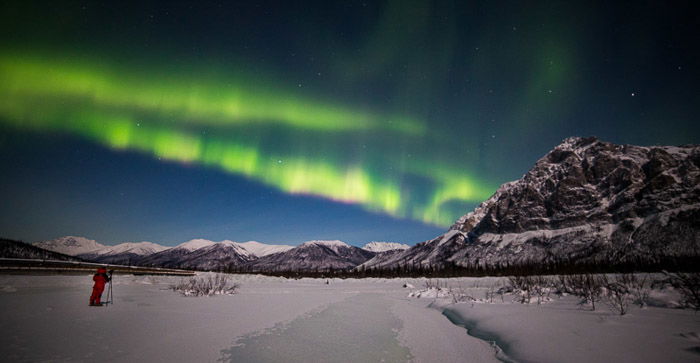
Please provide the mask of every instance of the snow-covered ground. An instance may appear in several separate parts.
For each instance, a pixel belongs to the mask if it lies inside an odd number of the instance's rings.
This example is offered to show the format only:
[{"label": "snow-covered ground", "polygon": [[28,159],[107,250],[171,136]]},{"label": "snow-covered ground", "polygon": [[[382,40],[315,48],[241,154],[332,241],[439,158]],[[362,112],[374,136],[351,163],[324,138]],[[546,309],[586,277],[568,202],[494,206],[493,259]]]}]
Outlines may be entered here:
[{"label": "snow-covered ground", "polygon": [[[415,290],[424,289],[425,279],[394,279],[332,280],[310,279],[293,280],[249,275],[235,275],[230,278],[240,286],[237,294],[208,297],[184,297],[168,289],[168,285],[181,281],[179,277],[116,276],[114,283],[114,305],[90,308],[87,303],[91,288],[91,276],[30,276],[2,275],[0,279],[0,356],[5,361],[207,362],[212,361],[257,362],[369,362],[373,361],[464,362],[498,362],[495,346],[485,340],[495,340],[505,353],[498,356],[501,360],[548,362],[663,362],[699,361],[700,355],[700,315],[692,311],[661,307],[632,308],[626,316],[616,315],[602,306],[593,312],[579,306],[573,297],[556,298],[543,305],[514,303],[506,296],[503,301],[455,303],[449,294]],[[448,279],[441,282],[481,299],[501,279]],[[660,301],[672,299],[673,293],[655,297]],[[406,282],[416,288],[403,288]]]},{"label": "snow-covered ground", "polygon": [[465,357],[479,361],[493,361],[493,349],[486,343],[468,336],[463,329],[452,324],[435,309],[426,308],[431,301],[409,298],[401,280],[329,280],[310,279],[294,280],[240,274],[231,278],[241,286],[238,294],[209,297],[185,297],[167,289],[170,284],[181,280],[177,277],[115,276],[113,291],[115,304],[103,307],[88,307],[88,298],[91,291],[91,276],[5,276],[0,276],[0,324],[3,330],[0,340],[0,357],[12,362],[33,361],[183,362],[236,361],[304,362],[393,361],[464,361]]}]

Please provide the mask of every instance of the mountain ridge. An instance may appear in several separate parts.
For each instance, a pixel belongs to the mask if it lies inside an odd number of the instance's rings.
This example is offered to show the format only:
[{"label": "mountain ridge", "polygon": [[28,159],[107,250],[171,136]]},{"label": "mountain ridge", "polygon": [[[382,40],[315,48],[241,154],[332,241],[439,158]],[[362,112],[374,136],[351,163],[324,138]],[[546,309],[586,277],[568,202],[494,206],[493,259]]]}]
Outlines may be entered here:
[{"label": "mountain ridge", "polygon": [[503,184],[492,196],[456,221],[445,234],[419,244],[399,254],[371,260],[364,264],[364,268],[388,268],[400,265],[424,266],[428,265],[489,266],[508,264],[546,263],[562,260],[615,263],[636,260],[653,261],[661,257],[697,255],[700,250],[700,228],[693,222],[700,219],[700,146],[650,146],[617,145],[592,138],[568,138],[540,159],[521,179]]}]

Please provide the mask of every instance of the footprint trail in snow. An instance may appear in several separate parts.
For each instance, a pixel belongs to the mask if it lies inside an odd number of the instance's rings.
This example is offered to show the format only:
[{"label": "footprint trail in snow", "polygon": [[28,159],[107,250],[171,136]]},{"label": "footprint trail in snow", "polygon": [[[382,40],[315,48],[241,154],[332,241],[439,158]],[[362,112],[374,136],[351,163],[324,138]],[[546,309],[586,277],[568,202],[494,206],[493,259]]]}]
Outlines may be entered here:
[{"label": "footprint trail in snow", "polygon": [[401,346],[397,338],[402,322],[390,313],[391,300],[379,294],[359,294],[337,303],[331,304],[321,311],[297,318],[289,323],[266,330],[260,334],[247,336],[238,339],[235,346],[222,351],[221,361],[229,362],[283,362],[296,361],[339,362],[358,361],[390,362],[409,361],[412,357],[408,348]]}]

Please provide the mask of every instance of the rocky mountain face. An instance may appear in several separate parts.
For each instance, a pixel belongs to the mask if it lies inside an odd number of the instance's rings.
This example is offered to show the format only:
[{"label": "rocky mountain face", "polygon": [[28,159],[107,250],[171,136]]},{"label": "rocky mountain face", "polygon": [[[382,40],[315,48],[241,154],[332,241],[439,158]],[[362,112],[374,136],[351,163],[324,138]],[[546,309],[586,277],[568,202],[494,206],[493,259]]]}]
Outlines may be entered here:
[{"label": "rocky mountain face", "polygon": [[700,146],[667,146],[645,147],[613,144],[592,138],[569,138],[538,161],[522,179],[502,185],[493,196],[456,222],[447,233],[397,254],[376,257],[366,263],[364,267],[390,267],[399,264],[437,265],[452,262],[462,266],[535,263],[562,260],[614,262],[633,261],[654,261],[663,257],[700,256]]},{"label": "rocky mountain face", "polygon": [[352,246],[340,241],[309,241],[287,251],[273,254],[259,258],[248,263],[242,266],[245,270],[254,272],[295,271],[321,271],[350,269],[363,263],[375,256],[374,252],[369,251],[356,247]]}]

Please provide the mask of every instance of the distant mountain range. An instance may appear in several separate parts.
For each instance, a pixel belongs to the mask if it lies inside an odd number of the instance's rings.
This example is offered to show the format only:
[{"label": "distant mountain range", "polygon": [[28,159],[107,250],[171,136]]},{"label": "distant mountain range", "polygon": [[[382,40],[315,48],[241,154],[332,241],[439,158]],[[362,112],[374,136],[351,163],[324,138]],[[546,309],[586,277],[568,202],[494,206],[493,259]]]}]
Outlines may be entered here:
[{"label": "distant mountain range", "polygon": [[391,269],[401,266],[494,266],[545,263],[559,261],[614,263],[629,261],[653,262],[668,257],[700,257],[700,146],[660,146],[646,147],[612,144],[594,138],[567,138],[543,157],[519,180],[503,184],[490,198],[462,217],[443,235],[411,247],[395,242],[370,242],[361,249],[339,241],[310,241],[297,246],[271,245],[255,242],[192,240],[171,248],[145,242],[105,246],[86,238],[68,237],[37,243],[38,247],[99,262],[215,270],[223,269],[255,272],[348,270],[359,266],[363,269]]},{"label": "distant mountain range", "polygon": [[185,242],[174,247],[167,247],[149,242],[129,242],[111,246],[106,246],[84,237],[67,236],[48,241],[35,243],[34,246],[100,263],[123,264],[204,270],[241,270],[261,272],[270,271],[323,271],[331,269],[350,269],[366,261],[381,252],[409,248],[408,245],[390,242],[372,242],[361,248],[352,246],[340,241],[309,241],[298,246],[280,245],[271,245],[253,241],[239,243],[227,240],[216,242],[204,239],[196,239]]}]

